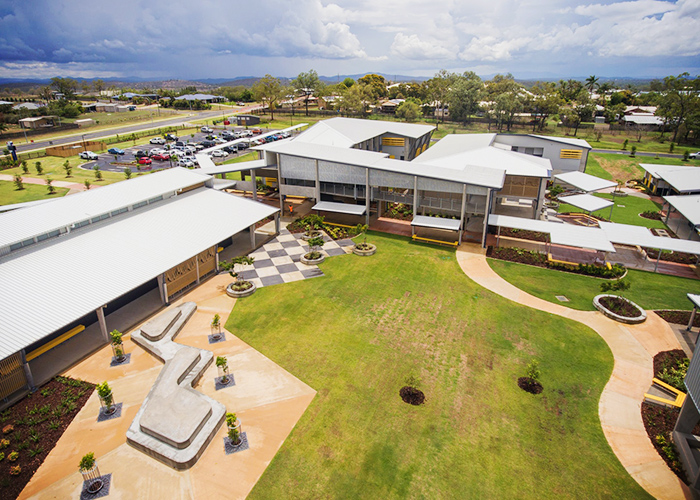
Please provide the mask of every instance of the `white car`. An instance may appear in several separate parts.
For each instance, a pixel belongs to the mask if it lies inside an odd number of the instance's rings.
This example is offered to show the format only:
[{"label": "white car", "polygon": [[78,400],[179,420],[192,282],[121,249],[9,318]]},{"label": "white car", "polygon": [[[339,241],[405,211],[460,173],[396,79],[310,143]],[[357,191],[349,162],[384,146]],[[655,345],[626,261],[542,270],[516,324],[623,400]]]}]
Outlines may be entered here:
[{"label": "white car", "polygon": [[213,129],[210,128],[206,126],[204,126],[200,129],[202,133],[213,133]]},{"label": "white car", "polygon": [[97,160],[99,156],[95,153],[91,151],[84,151],[79,154],[80,159],[93,160]]},{"label": "white car", "polygon": [[219,138],[216,138],[212,140],[217,144],[225,144],[227,141],[223,139]]},{"label": "white car", "polygon": [[224,157],[228,156],[228,153],[222,150],[216,150],[209,152],[209,155],[213,157]]},{"label": "white car", "polygon": [[163,138],[159,137],[155,137],[150,140],[150,144],[158,144],[162,145],[166,144],[166,140]]},{"label": "white car", "polygon": [[689,158],[692,159],[696,159],[700,158],[700,152],[696,152],[694,153],[690,153]]},{"label": "white car", "polygon": [[189,168],[194,168],[195,164],[192,160],[188,159],[183,159],[179,161],[177,165],[180,167]]},{"label": "white car", "polygon": [[159,155],[160,154],[164,154],[168,153],[168,151],[164,149],[159,148],[155,148],[149,151],[149,156]]}]

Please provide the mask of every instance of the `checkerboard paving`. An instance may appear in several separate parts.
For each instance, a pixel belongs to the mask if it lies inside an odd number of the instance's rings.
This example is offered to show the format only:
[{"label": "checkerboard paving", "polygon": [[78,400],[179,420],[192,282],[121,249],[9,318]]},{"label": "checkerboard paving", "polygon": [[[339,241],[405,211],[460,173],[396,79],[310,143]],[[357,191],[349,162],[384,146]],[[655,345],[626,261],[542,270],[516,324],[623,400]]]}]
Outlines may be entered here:
[{"label": "checkerboard paving", "polygon": [[[316,265],[305,265],[300,262],[301,256],[309,252],[309,245],[301,238],[301,234],[293,234],[283,228],[277,237],[249,255],[255,259],[254,263],[243,268],[240,273],[241,278],[253,282],[258,287],[269,286],[323,276],[323,272]],[[323,237],[326,242],[320,252],[328,257],[351,253],[354,243],[350,239],[334,241],[324,233]]]}]

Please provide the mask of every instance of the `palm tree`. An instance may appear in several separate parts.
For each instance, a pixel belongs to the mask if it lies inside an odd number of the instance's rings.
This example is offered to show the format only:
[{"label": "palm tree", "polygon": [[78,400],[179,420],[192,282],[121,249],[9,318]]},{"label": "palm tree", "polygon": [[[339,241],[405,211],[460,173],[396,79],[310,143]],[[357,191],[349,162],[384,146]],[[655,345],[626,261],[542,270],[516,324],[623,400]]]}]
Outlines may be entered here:
[{"label": "palm tree", "polygon": [[590,75],[586,80],[586,85],[585,85],[589,92],[593,92],[593,91],[598,85],[599,78],[598,78],[594,75]]}]

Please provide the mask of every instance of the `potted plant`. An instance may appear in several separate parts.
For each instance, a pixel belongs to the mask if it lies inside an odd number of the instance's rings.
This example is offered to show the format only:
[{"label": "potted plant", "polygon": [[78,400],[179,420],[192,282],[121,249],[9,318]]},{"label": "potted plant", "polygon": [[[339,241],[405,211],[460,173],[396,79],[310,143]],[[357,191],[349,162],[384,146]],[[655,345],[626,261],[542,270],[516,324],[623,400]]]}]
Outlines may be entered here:
[{"label": "potted plant", "polygon": [[325,244],[325,242],[322,237],[317,237],[306,240],[309,246],[310,251],[302,256],[299,260],[304,264],[309,265],[313,265],[318,264],[324,261],[325,257],[320,251],[321,247]]},{"label": "potted plant", "polygon": [[90,452],[82,457],[79,464],[79,470],[83,478],[85,488],[88,493],[93,494],[101,490],[104,484],[93,452]]},{"label": "potted plant", "polygon": [[220,340],[222,336],[222,332],[220,316],[219,314],[215,314],[211,323],[211,335],[214,340]]},{"label": "potted plant", "polygon": [[111,341],[111,345],[113,352],[114,357],[116,361],[120,363],[124,361],[126,357],[122,338],[123,334],[116,329],[110,332]]},{"label": "potted plant", "polygon": [[241,444],[241,421],[237,417],[235,413],[230,413],[226,413],[226,423],[228,430],[228,437],[233,445],[237,446]]},{"label": "potted plant", "polygon": [[104,409],[104,414],[109,415],[113,414],[116,409],[116,405],[114,405],[114,399],[113,394],[111,389],[106,381],[102,383],[97,385],[97,390],[101,405]]},{"label": "potted plant", "polygon": [[[637,324],[646,321],[646,312],[638,305],[623,296],[623,292],[627,291],[632,286],[621,278],[611,282],[608,281],[601,283],[600,288],[603,293],[594,297],[593,302],[594,306],[602,313],[606,316],[616,321],[628,324]],[[617,294],[610,294],[605,292],[617,292]]]},{"label": "potted plant", "polygon": [[324,217],[320,216],[316,214],[310,214],[303,219],[306,229],[305,233],[302,234],[301,238],[306,241],[322,236],[320,230],[323,226],[324,221]]},{"label": "potted plant", "polygon": [[221,384],[226,385],[230,382],[229,375],[229,369],[226,356],[217,356],[216,361],[216,365],[218,368],[221,375]]},{"label": "potted plant", "polygon": [[353,253],[357,255],[364,256],[368,256],[372,255],[377,252],[375,244],[367,243],[367,235],[368,225],[358,224],[356,227],[356,231],[358,235],[362,233],[364,237],[363,242],[355,244],[353,248]]},{"label": "potted plant", "polygon": [[232,258],[228,261],[223,261],[219,264],[224,270],[228,271],[231,277],[235,279],[235,281],[227,286],[226,291],[227,294],[232,297],[244,297],[252,294],[256,289],[255,284],[249,281],[240,279],[239,273],[235,271],[236,265],[250,265],[254,263],[254,258],[247,256],[240,256]]}]

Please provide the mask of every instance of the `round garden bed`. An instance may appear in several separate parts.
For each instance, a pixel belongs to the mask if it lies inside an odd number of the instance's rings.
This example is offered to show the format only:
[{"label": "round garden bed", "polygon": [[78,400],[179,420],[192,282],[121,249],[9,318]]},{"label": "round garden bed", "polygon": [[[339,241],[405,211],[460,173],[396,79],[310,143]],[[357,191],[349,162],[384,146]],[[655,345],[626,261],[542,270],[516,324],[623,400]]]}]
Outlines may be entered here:
[{"label": "round garden bed", "polygon": [[[325,260],[325,256],[317,252],[312,253],[308,253],[301,256],[300,262],[306,265],[316,265],[321,263]],[[319,255],[317,256],[313,254]]]},{"label": "round garden bed", "polygon": [[322,237],[322,233],[319,231],[315,231],[310,235],[306,232],[302,233],[301,238],[302,240],[307,241],[315,238]]},{"label": "round garden bed", "polygon": [[[227,295],[234,298],[239,298],[249,296],[253,294],[256,290],[256,285],[249,281],[241,281],[237,283],[231,283],[227,286],[226,291]],[[244,288],[242,288],[245,284],[251,285]]]},{"label": "round garden bed", "polygon": [[538,382],[529,377],[518,377],[518,386],[523,390],[529,393],[534,394],[540,394],[543,390],[543,386]]},{"label": "round garden bed", "polygon": [[593,302],[594,306],[602,313],[606,316],[616,321],[628,324],[636,324],[644,322],[647,316],[645,311],[639,306],[633,302],[620,296],[607,294],[601,294],[594,297]]},{"label": "round garden bed", "polygon": [[424,393],[420,390],[416,388],[409,386],[405,386],[400,389],[400,396],[405,403],[413,405],[422,405],[425,401],[425,397]]},{"label": "round garden bed", "polygon": [[375,245],[368,243],[358,243],[353,248],[353,254],[361,256],[370,256],[376,253],[377,249]]}]

